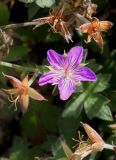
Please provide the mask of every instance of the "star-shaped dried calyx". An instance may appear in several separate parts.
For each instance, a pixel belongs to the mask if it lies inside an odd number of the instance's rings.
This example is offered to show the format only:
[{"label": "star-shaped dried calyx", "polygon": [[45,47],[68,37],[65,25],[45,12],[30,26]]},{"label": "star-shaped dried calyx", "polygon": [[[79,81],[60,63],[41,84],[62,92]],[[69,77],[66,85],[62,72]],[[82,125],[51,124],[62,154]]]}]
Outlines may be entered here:
[{"label": "star-shaped dried calyx", "polygon": [[79,135],[79,145],[74,152],[70,157],[69,159],[72,160],[78,160],[76,159],[82,160],[90,154],[92,154],[103,150],[104,148],[114,150],[115,152],[115,148],[116,146],[110,145],[111,144],[106,144],[105,142],[99,134],[90,126],[86,123],[82,123],[82,125],[88,136],[88,140],[87,141],[83,141],[82,138],[81,139]]},{"label": "star-shaped dried calyx", "polygon": [[39,26],[46,24],[48,24],[52,27],[48,30],[50,31],[53,31],[54,33],[58,33],[64,37],[67,42],[72,41],[72,36],[70,32],[67,24],[68,24],[64,19],[63,12],[64,14],[64,0],[62,0],[60,5],[57,6],[53,8],[52,9],[50,12],[49,16],[40,18],[33,20],[33,21],[37,22],[37,23],[34,28],[41,27]]},{"label": "star-shaped dried calyx", "polygon": [[104,42],[102,36],[101,32],[102,34],[102,32],[106,32],[108,29],[112,27],[113,23],[109,21],[99,21],[99,19],[95,18],[91,21],[93,22],[87,23],[86,23],[80,26],[79,29],[80,32],[88,34],[87,35],[87,43],[91,42],[92,40],[92,39],[98,44],[100,48],[103,48]]},{"label": "star-shaped dried calyx", "polygon": [[44,97],[33,88],[31,88],[29,84],[28,75],[21,81],[14,77],[9,75],[4,74],[4,75],[10,82],[13,86],[13,88],[11,89],[2,89],[3,91],[9,95],[10,95],[9,97],[9,101],[13,103],[14,105],[15,103],[15,109],[17,109],[17,102],[19,102],[21,106],[21,109],[23,113],[26,112],[27,109],[29,104],[29,97],[30,97],[35,100],[41,101],[43,100],[47,100]]}]

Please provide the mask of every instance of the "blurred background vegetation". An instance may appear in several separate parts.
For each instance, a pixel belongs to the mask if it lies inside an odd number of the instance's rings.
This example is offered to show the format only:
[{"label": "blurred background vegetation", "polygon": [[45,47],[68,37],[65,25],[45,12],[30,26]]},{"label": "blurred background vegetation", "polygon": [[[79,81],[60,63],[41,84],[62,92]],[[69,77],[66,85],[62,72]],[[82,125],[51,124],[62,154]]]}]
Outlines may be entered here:
[{"label": "blurred background vegetation", "polygon": [[[41,159],[54,160],[65,160],[66,158],[60,143],[59,137],[63,137],[71,148],[76,144],[71,138],[78,138],[77,133],[78,129],[84,133],[83,129],[80,125],[80,121],[86,122],[99,132],[105,141],[111,144],[116,141],[116,129],[109,127],[109,125],[115,123],[116,103],[116,55],[115,42],[116,30],[115,25],[105,34],[104,41],[105,43],[102,54],[96,43],[85,44],[82,36],[80,36],[75,30],[73,37],[74,42],[68,43],[58,34],[48,32],[49,26],[45,25],[34,30],[30,27],[19,28],[11,30],[12,29],[7,30],[7,34],[13,39],[13,43],[8,52],[7,48],[0,50],[0,61],[3,61],[28,67],[35,67],[47,64],[46,58],[48,49],[53,49],[60,53],[67,51],[72,47],[76,45],[83,45],[85,49],[85,54],[87,54],[87,61],[89,61],[88,65],[97,73],[98,79],[96,83],[92,83],[86,82],[82,85],[78,85],[78,92],[74,94],[68,101],[61,101],[57,92],[57,89],[50,85],[39,87],[37,83],[39,76],[33,84],[33,87],[43,94],[48,100],[47,102],[40,102],[31,100],[27,112],[23,115],[19,105],[17,111],[14,113],[14,107],[9,108],[10,104],[6,95],[5,95],[0,92],[0,160],[32,160],[36,157],[41,157]],[[31,3],[26,4],[17,0],[0,0],[0,26],[6,25],[12,23],[20,23],[41,17],[48,16],[50,7],[55,4],[54,0],[36,0]],[[109,20],[115,24],[116,18],[116,11],[115,0],[93,0],[93,2],[98,5],[96,17],[100,18],[102,20]],[[2,66],[0,66],[0,88],[7,88],[11,87],[10,83],[6,80],[2,74],[2,72],[20,78],[24,77],[28,73],[31,78],[34,73],[23,70],[22,71]],[[115,156],[113,151],[105,151],[99,153],[94,157],[87,157],[88,160],[114,160]],[[0,44],[2,44],[1,40]]]}]

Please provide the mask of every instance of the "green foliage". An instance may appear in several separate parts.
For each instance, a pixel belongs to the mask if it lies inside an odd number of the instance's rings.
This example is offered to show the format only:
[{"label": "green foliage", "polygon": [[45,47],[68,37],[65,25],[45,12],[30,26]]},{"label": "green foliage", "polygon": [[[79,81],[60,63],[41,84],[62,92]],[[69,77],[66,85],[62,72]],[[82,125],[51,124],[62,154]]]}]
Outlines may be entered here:
[{"label": "green foliage", "polygon": [[94,93],[101,92],[108,88],[109,87],[109,83],[108,83],[111,77],[111,75],[109,74],[98,74],[97,77],[97,81],[94,83],[89,83],[85,84],[85,89],[89,91],[92,91]]},{"label": "green foliage", "polygon": [[77,96],[76,96],[68,102],[67,106],[62,115],[64,117],[71,117],[69,116],[79,117],[79,116],[81,113],[83,106],[82,104],[86,97],[87,96],[86,93],[83,93],[79,95],[77,93]]},{"label": "green foliage", "polygon": [[90,119],[94,118],[95,117],[105,120],[113,121],[111,120],[113,120],[112,116],[111,111],[108,105],[107,105],[109,101],[107,98],[99,94],[95,95],[96,94],[93,94],[89,96],[84,103],[84,108],[87,115]]},{"label": "green foliage", "polygon": [[44,0],[36,0],[36,4],[42,8],[47,7],[51,7],[55,2],[55,0],[46,0],[48,1]]},{"label": "green foliage", "polygon": [[12,148],[10,150],[11,153],[10,160],[18,160],[22,159],[23,160],[27,159],[30,160],[35,159],[33,158],[39,155],[37,154],[41,154],[41,152],[38,147],[34,147],[30,149],[28,147],[26,142],[22,139],[19,137],[15,137],[14,139]]},{"label": "green foliage", "polygon": [[110,83],[108,83],[111,77],[111,75],[109,74],[99,74],[97,77],[97,81],[94,83],[85,83],[84,86],[84,92],[80,94],[75,94],[75,95],[67,104],[66,108],[63,113],[62,116],[65,117],[71,117],[69,116],[79,117],[83,109],[83,105],[84,106],[85,112],[90,119],[93,119],[95,117],[105,120],[113,121],[111,120],[113,120],[112,116],[111,111],[108,105],[109,101],[106,97],[98,93],[104,92],[103,91],[108,88],[109,84]]},{"label": "green foliage", "polygon": [[4,25],[8,24],[10,14],[8,8],[6,4],[0,4],[0,25]]},{"label": "green foliage", "polygon": [[28,19],[30,20],[36,15],[40,8],[34,3],[29,4],[25,5],[28,7]]},{"label": "green foliage", "polygon": [[68,159],[72,154],[72,152],[68,145],[62,140],[61,141],[61,145]]},{"label": "green foliage", "polygon": [[24,46],[15,45],[10,48],[10,52],[6,58],[5,57],[5,61],[16,61],[21,59],[25,57],[26,57],[30,50],[28,46],[24,45]]},{"label": "green foliage", "polygon": [[35,1],[36,0],[18,0],[25,3],[31,3]]},{"label": "green foliage", "polygon": [[38,6],[42,8],[46,7],[50,7],[53,6],[54,2],[55,4],[55,0],[46,0],[48,1],[44,0],[18,0],[25,3],[30,3],[35,2]]},{"label": "green foliage", "polygon": [[[61,112],[61,109],[57,107],[57,109],[54,105],[53,108],[50,103],[43,102],[39,103],[35,101],[36,102],[31,102],[34,107],[33,109],[27,112],[24,116],[21,121],[22,134],[25,136],[30,137],[34,137],[36,134],[36,136],[40,134],[39,132],[43,132],[41,133],[46,134],[46,131],[48,131],[52,133],[57,132],[58,130],[57,126],[56,125]],[[30,128],[33,128],[33,130],[30,130]],[[52,109],[52,113],[51,111]]]}]

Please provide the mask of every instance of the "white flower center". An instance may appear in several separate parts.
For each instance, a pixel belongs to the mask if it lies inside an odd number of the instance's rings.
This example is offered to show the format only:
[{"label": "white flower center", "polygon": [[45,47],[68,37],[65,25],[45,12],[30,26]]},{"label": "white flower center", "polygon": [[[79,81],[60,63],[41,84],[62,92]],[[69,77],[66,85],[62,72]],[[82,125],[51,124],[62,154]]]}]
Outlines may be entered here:
[{"label": "white flower center", "polygon": [[64,67],[62,71],[63,78],[72,78],[73,72],[73,70],[69,67]]}]

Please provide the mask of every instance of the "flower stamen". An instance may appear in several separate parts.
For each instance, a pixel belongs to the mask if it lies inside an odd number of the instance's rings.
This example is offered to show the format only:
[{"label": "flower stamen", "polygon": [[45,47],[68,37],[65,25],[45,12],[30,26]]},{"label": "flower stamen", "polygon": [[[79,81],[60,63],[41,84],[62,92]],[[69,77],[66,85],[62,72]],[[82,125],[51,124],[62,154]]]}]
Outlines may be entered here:
[{"label": "flower stamen", "polygon": [[17,101],[19,100],[19,96],[13,97],[13,95],[9,95],[11,96],[8,96],[8,100],[12,103],[9,107],[10,109],[12,106],[16,106],[15,107],[14,111],[17,111]]}]

